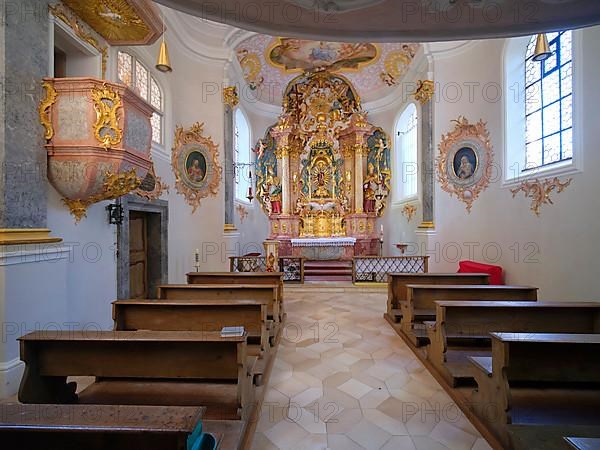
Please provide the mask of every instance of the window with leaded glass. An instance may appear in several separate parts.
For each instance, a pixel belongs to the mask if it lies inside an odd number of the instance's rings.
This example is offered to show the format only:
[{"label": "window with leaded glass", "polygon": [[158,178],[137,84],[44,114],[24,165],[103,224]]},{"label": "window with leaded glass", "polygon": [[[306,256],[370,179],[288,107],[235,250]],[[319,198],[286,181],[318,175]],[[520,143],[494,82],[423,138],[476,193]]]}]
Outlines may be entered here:
[{"label": "window with leaded glass", "polygon": [[151,74],[149,70],[134,56],[124,52],[118,51],[118,64],[117,73],[119,81],[129,86],[142,98],[150,103],[156,110],[151,117],[152,133],[152,141],[158,144],[163,144],[164,100],[162,90],[156,80]]},{"label": "window with leaded glass", "polygon": [[418,115],[416,106],[411,103],[406,108],[398,120],[396,127],[396,146],[395,150],[396,168],[396,172],[400,175],[396,178],[395,189],[395,201],[401,202],[402,201],[412,199],[417,195],[418,165]]},{"label": "window with leaded glass", "polygon": [[572,104],[573,90],[572,31],[548,33],[549,44],[552,55],[543,62],[537,62],[533,60],[537,36],[533,36],[527,47],[525,73],[525,101],[526,129],[525,170],[529,170],[573,159],[573,109]]},{"label": "window with leaded glass", "polygon": [[233,139],[234,155],[234,162],[236,163],[235,180],[236,189],[235,190],[236,200],[246,201],[248,190],[251,184],[249,173],[250,173],[251,154],[250,131],[248,122],[244,114],[240,108],[236,108],[234,118],[234,134]]}]

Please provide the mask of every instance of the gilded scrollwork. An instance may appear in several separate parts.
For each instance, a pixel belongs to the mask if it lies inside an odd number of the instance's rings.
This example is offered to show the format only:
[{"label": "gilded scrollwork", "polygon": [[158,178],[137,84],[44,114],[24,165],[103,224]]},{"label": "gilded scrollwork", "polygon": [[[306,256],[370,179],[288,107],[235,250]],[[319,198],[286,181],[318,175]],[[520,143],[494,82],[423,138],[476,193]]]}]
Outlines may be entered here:
[{"label": "gilded scrollwork", "polygon": [[120,116],[123,108],[123,104],[119,93],[109,87],[106,84],[99,88],[94,87],[91,92],[92,99],[96,116],[96,121],[94,125],[94,134],[99,143],[106,149],[116,146],[122,141],[123,132],[119,124]]},{"label": "gilded scrollwork", "polygon": [[51,119],[50,115],[50,111],[52,106],[56,102],[58,95],[51,82],[45,81],[42,84],[46,94],[45,98],[41,102],[38,109],[40,121],[45,128],[45,132],[44,136],[46,141],[50,141],[54,135],[54,130]]},{"label": "gilded scrollwork", "polygon": [[407,222],[409,222],[410,223],[416,213],[417,209],[417,205],[412,204],[408,203],[403,206],[402,210],[402,214],[407,218]]},{"label": "gilded scrollwork", "polygon": [[178,193],[183,194],[191,208],[193,214],[199,206],[203,198],[217,195],[222,175],[222,169],[219,163],[219,154],[218,147],[209,136],[204,136],[203,131],[204,124],[197,122],[189,130],[177,125],[175,133],[175,142],[172,152],[172,168],[176,178],[175,186]]},{"label": "gilded scrollwork", "polygon": [[435,93],[435,86],[433,81],[429,80],[419,80],[417,83],[417,88],[415,93],[413,97],[423,105],[429,102],[433,97]]},{"label": "gilded scrollwork", "polygon": [[235,108],[239,104],[239,99],[236,86],[230,86],[228,87],[224,87],[222,94],[224,104],[231,109]]},{"label": "gilded scrollwork", "polygon": [[485,122],[481,120],[475,124],[470,124],[465,117],[461,116],[455,121],[455,129],[442,136],[439,146],[439,154],[437,158],[437,177],[442,189],[452,195],[456,195],[458,199],[466,204],[466,209],[470,214],[473,203],[489,185],[494,154],[489,133]]},{"label": "gilded scrollwork", "polygon": [[84,200],[80,199],[63,199],[63,203],[70,209],[71,213],[75,218],[77,224],[86,216],[88,207],[93,204],[105,200],[112,200],[131,192],[138,188],[142,181],[138,176],[135,169],[120,173],[105,172],[102,192],[96,195],[90,197]]},{"label": "gilded scrollwork", "polygon": [[554,191],[559,194],[570,185],[573,178],[569,178],[566,182],[561,182],[558,177],[553,177],[555,178],[542,180],[536,179],[532,181],[524,181],[516,188],[510,190],[514,198],[521,190],[527,198],[531,198],[531,210],[536,216],[540,216],[540,209],[542,205],[547,204],[553,205],[554,204],[549,195]]},{"label": "gilded scrollwork", "polygon": [[153,201],[157,199],[166,192],[169,193],[169,186],[162,181],[162,178],[156,175],[154,165],[153,165],[151,170],[148,173],[138,188],[133,191],[134,194],[150,201]]}]

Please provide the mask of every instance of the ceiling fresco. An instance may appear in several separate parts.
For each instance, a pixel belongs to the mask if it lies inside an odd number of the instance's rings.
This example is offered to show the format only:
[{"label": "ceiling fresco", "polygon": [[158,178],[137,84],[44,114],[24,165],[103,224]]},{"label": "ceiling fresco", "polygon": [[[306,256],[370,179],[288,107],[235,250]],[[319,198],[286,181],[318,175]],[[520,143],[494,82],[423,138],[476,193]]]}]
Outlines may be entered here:
[{"label": "ceiling fresco", "polygon": [[420,44],[387,43],[377,44],[365,42],[359,43],[344,43],[285,38],[274,38],[270,36],[258,34],[243,41],[236,47],[236,54],[248,86],[260,100],[268,103],[281,104],[282,92],[293,78],[306,71],[326,70],[344,75],[350,80],[364,101],[368,101],[389,94],[389,89],[401,81],[420,47]]}]

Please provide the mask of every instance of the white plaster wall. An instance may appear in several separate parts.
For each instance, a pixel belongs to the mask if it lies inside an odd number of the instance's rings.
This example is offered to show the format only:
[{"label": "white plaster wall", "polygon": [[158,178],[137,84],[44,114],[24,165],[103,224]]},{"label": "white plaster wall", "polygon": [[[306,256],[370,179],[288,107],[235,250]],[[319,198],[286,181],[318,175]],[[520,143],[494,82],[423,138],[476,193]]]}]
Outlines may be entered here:
[{"label": "white plaster wall", "polygon": [[109,202],[101,202],[88,207],[87,217],[76,223],[57,191],[49,184],[48,205],[48,226],[52,231],[52,235],[63,238],[63,245],[70,249],[69,257],[66,263],[66,289],[57,291],[49,290],[48,295],[54,297],[59,301],[65,301],[67,307],[64,319],[86,325],[107,329],[112,329],[112,315],[110,303],[117,298],[116,289],[116,225],[108,225],[108,214],[105,208]]},{"label": "white plaster wall", "polygon": [[[474,204],[471,214],[467,213],[463,204],[442,190],[437,182],[435,192],[435,216],[436,232],[426,250],[430,257],[430,271],[456,271],[458,259],[471,259],[498,264],[504,267],[508,283],[539,286],[541,298],[552,300],[597,300],[600,284],[597,262],[600,207],[600,180],[597,174],[600,169],[600,155],[594,146],[600,139],[600,130],[597,124],[596,106],[600,101],[600,92],[593,88],[600,68],[600,26],[582,31],[582,45],[575,63],[581,85],[575,92],[575,119],[581,132],[575,138],[578,150],[583,152],[583,173],[573,175],[573,184],[561,194],[552,194],[555,206],[543,206],[538,218],[529,209],[531,201],[520,194],[514,199],[508,188],[503,187],[499,176]],[[464,53],[445,58],[437,57],[434,62],[435,82],[440,83],[442,95],[445,87],[454,82],[461,86],[469,82],[502,84],[503,39],[479,42]],[[482,119],[487,121],[495,153],[495,160],[502,168],[504,139],[502,126],[503,98],[494,103],[484,100],[481,89],[475,91],[475,97],[471,100],[466,89],[456,101],[447,99],[455,95],[448,90],[446,99],[442,97],[435,102],[434,138],[436,154],[441,135],[452,129],[451,120],[463,115],[473,122]]]},{"label": "white plaster wall", "polygon": [[[183,195],[177,193],[174,176],[169,161],[160,161],[156,159],[157,173],[170,187],[170,192],[166,198],[169,202],[169,282],[176,283],[185,282],[185,274],[193,269],[194,249],[199,249],[201,253],[201,269],[207,271],[228,270],[228,258],[231,246],[223,236],[224,218],[224,184],[222,178],[217,196],[204,198],[194,214]],[[170,157],[170,150],[173,146],[175,125],[181,125],[188,128],[196,122],[203,122],[205,135],[211,136],[219,148],[219,160],[222,167],[224,158],[223,140],[224,126],[224,112],[222,100],[223,72],[224,62],[195,60],[183,54],[174,43],[170,48],[171,63],[175,71],[163,77],[169,85],[171,110],[171,125],[167,127],[165,147]]]},{"label": "white plaster wall", "polygon": [[32,331],[75,328],[70,315],[68,299],[66,295],[68,279],[68,264],[69,250],[60,244],[46,245],[8,246],[0,248],[0,315],[3,319],[1,326],[2,339],[0,345],[0,399],[10,396],[17,392],[23,368],[19,355],[19,346],[17,338]]},{"label": "white plaster wall", "polygon": [[[247,203],[242,203],[249,215],[241,222],[239,213],[236,211],[234,215],[235,219],[235,224],[239,231],[239,255],[255,252],[264,252],[263,241],[269,236],[269,221],[267,216],[262,209],[256,197],[250,205]],[[251,132],[251,145],[254,147],[258,141],[264,137],[266,129],[277,121],[277,115],[257,111],[251,97],[242,95],[240,104],[246,113],[250,124]],[[253,171],[254,182],[256,182],[255,171]],[[256,190],[254,186],[254,192],[256,195]]]}]

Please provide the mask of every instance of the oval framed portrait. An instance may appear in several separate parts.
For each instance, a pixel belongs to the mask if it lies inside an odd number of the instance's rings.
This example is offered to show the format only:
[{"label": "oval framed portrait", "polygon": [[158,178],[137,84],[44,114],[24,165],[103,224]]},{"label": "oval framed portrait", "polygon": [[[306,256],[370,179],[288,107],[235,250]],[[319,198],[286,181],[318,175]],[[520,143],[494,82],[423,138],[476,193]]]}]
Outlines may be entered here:
[{"label": "oval framed portrait", "polygon": [[455,122],[455,129],[442,137],[439,147],[440,152],[437,159],[438,179],[443,190],[457,197],[466,204],[466,208],[469,213],[473,203],[489,184],[493,160],[493,151],[489,135],[485,122],[481,121],[475,124],[470,124],[466,118],[460,117]]},{"label": "oval framed portrait", "polygon": [[206,178],[207,172],[207,164],[206,159],[203,153],[200,149],[193,149],[187,153],[185,164],[185,174],[189,183],[196,185],[201,186]]},{"label": "oval framed portrait", "polygon": [[214,196],[218,193],[218,189],[221,178],[221,168],[218,161],[218,148],[211,138],[203,135],[203,124],[198,123],[186,130],[181,127],[176,127],[175,140],[172,156],[172,167],[176,177],[176,188],[178,192],[186,197],[187,201],[192,207],[194,213],[200,204],[201,199],[210,195]]}]

